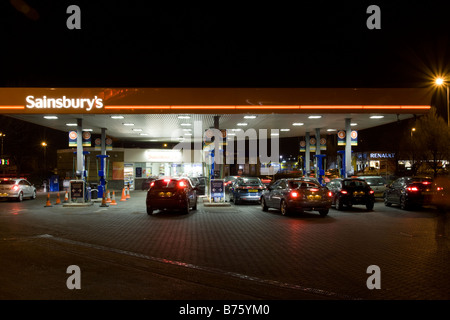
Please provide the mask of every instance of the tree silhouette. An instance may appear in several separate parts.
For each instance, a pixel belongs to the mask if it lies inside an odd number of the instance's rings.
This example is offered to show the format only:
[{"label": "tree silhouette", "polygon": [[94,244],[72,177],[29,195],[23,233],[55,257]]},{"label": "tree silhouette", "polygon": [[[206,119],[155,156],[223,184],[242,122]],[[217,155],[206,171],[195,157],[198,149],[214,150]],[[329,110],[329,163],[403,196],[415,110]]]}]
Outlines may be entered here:
[{"label": "tree silhouette", "polygon": [[450,130],[447,124],[442,117],[438,115],[435,108],[431,108],[429,113],[419,118],[417,122],[416,129],[411,139],[411,147],[414,152],[414,156],[417,161],[423,165],[420,167],[431,168],[435,177],[438,175],[440,169],[442,160],[449,160],[450,152]]}]

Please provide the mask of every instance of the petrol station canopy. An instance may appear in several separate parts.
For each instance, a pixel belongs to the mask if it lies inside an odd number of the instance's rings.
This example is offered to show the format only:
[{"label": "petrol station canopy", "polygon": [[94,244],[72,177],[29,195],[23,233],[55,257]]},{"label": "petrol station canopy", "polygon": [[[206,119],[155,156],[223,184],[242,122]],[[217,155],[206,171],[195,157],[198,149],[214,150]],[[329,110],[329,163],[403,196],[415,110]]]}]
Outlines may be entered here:
[{"label": "petrol station canopy", "polygon": [[[302,136],[307,132],[319,129],[323,132],[344,129],[345,119],[350,118],[356,129],[361,130],[409,118],[417,114],[426,114],[431,106],[432,90],[427,88],[55,88],[18,87],[14,88],[0,88],[0,113],[18,119],[66,132],[72,129],[66,124],[75,123],[82,118],[83,129],[91,129],[94,134],[100,134],[102,128],[106,128],[108,136],[120,139],[140,141],[170,141],[174,130],[187,129],[196,121],[200,121],[205,129],[213,127],[215,116],[219,116],[219,129],[280,129],[280,138]],[[253,115],[251,119],[244,119],[245,115]],[[309,116],[323,116],[311,120]],[[114,115],[120,115],[124,118],[115,119]],[[384,116],[373,119],[373,115]]]}]

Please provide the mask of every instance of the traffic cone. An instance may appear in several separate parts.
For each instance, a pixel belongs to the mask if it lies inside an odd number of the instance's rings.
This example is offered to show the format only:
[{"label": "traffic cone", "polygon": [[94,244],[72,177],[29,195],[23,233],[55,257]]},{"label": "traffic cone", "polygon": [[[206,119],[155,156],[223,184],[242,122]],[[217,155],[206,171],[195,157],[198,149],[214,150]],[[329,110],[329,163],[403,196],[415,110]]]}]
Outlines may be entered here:
[{"label": "traffic cone", "polygon": [[112,200],[110,204],[111,205],[117,205],[117,203],[115,199],[115,191],[113,191],[112,196]]},{"label": "traffic cone", "polygon": [[50,193],[47,193],[47,199],[45,207],[52,207],[52,205],[50,201]]},{"label": "traffic cone", "polygon": [[127,186],[126,193],[126,199],[130,199],[131,198],[130,195],[130,190],[129,186]]},{"label": "traffic cone", "polygon": [[103,193],[102,201],[100,207],[109,207],[109,205],[107,203],[106,199],[106,195],[107,194]]},{"label": "traffic cone", "polygon": [[66,191],[65,194],[64,203],[68,203],[69,202],[68,191]]},{"label": "traffic cone", "polygon": [[110,194],[110,192],[111,191],[107,190],[107,196],[106,203],[111,203],[112,202]]},{"label": "traffic cone", "polygon": [[127,201],[125,193],[126,192],[125,189],[127,188],[124,187],[122,191],[122,195],[120,201]]},{"label": "traffic cone", "polygon": [[60,205],[61,204],[60,195],[58,191],[57,196],[57,198],[55,204],[56,205]]}]

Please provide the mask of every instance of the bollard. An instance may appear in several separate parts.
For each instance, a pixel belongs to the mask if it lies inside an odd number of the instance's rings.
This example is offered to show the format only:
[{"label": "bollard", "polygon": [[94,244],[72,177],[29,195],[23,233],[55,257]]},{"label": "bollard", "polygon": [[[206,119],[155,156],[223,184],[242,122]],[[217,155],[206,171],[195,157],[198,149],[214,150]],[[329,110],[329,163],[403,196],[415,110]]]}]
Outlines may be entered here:
[{"label": "bollard", "polygon": [[52,207],[52,205],[50,201],[50,193],[47,193],[47,199],[45,207]]},{"label": "bollard", "polygon": [[58,191],[57,196],[57,198],[55,204],[56,205],[60,205],[61,204],[60,195]]},{"label": "bollard", "polygon": [[109,207],[109,205],[107,203],[106,199],[106,195],[107,194],[103,193],[102,201],[100,207]]},{"label": "bollard", "polygon": [[120,201],[127,201],[125,193],[126,191],[125,190],[125,186],[122,190],[122,195]]},{"label": "bollard", "polygon": [[68,191],[66,191],[65,194],[64,203],[68,203],[69,202]]},{"label": "bollard", "polygon": [[110,204],[111,205],[117,205],[117,203],[115,199],[115,191],[113,191],[112,196],[112,200]]}]

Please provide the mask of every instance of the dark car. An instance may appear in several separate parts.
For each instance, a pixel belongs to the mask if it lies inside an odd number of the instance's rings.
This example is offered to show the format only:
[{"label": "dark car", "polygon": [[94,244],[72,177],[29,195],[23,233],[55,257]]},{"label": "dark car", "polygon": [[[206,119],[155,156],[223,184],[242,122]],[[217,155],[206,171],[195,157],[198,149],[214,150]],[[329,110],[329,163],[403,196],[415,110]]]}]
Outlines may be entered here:
[{"label": "dark car", "polygon": [[151,182],[157,179],[158,179],[158,177],[152,176],[150,177],[148,177],[142,184],[141,189],[144,190],[148,190],[150,186]]},{"label": "dark car", "polygon": [[257,202],[259,203],[261,195],[266,188],[265,186],[258,177],[238,177],[232,184],[229,191],[230,202],[234,202],[234,204],[238,204],[243,201],[252,202]]},{"label": "dark car", "polygon": [[35,199],[36,197],[36,189],[34,185],[30,183],[27,179],[21,178],[2,178],[0,181],[0,199],[13,199],[21,202],[24,198]]},{"label": "dark car", "polygon": [[331,194],[327,187],[321,186],[315,179],[305,178],[298,178],[284,179],[284,178],[276,181],[265,191],[261,197],[261,205],[263,211],[268,211],[269,208],[279,209],[283,215],[287,215],[294,211],[302,212],[305,211],[319,211],[320,216],[326,216],[328,213],[331,206]]},{"label": "dark car", "polygon": [[384,202],[386,206],[390,206],[393,204],[399,205],[401,209],[406,210],[413,207],[419,207],[431,204],[434,191],[433,188],[433,179],[429,177],[402,177],[397,179],[387,186],[384,198]]},{"label": "dark car", "polygon": [[164,178],[162,179],[158,179],[152,182],[147,193],[146,202],[147,212],[150,216],[154,210],[162,210],[166,209],[171,210],[179,210],[183,213],[188,214],[191,208],[196,211],[197,207],[197,189],[188,178]]},{"label": "dark car", "polygon": [[374,206],[375,199],[374,192],[369,185],[364,179],[354,178],[337,178],[330,181],[327,186],[332,193],[332,202],[337,210],[342,210],[344,206],[351,207],[354,205],[365,205],[367,210],[372,210]]},{"label": "dark car", "polygon": [[204,177],[190,177],[191,181],[193,182],[194,186],[196,186],[198,190],[197,193],[199,195],[205,195],[206,193],[206,178]]}]

